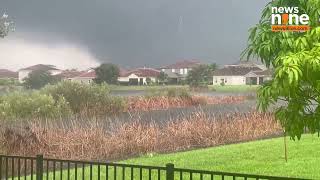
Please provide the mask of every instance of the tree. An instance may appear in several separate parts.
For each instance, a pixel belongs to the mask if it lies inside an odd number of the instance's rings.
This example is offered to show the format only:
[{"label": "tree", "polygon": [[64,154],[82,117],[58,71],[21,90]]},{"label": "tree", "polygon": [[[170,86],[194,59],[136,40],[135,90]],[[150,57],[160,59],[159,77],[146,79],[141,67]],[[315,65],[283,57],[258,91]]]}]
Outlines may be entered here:
[{"label": "tree", "polygon": [[102,64],[98,67],[95,69],[96,75],[96,77],[95,82],[99,84],[104,83],[113,84],[117,84],[120,71],[118,67],[118,66],[115,65],[110,63],[106,63],[108,64]]},{"label": "tree", "polygon": [[208,85],[211,80],[212,82],[213,73],[216,68],[216,64],[213,64],[209,65],[200,65],[196,67],[195,67],[190,71],[189,72],[186,80],[189,85],[193,87],[207,86]]},{"label": "tree", "polygon": [[13,22],[8,20],[8,15],[4,14],[2,15],[4,16],[0,17],[0,37],[3,38],[8,35],[8,34],[10,31],[14,31],[14,29]]},{"label": "tree", "polygon": [[30,72],[27,78],[25,78],[23,83],[24,87],[28,88],[29,89],[39,89],[43,87],[48,84],[53,84],[60,80],[57,78],[59,77],[52,76],[50,72],[42,70],[37,70]]},{"label": "tree", "polygon": [[[248,41],[248,46],[243,53],[243,56],[247,56],[247,60],[253,57],[258,57],[265,64],[269,67],[274,67],[274,72],[273,79],[261,87],[258,91],[258,99],[259,97],[258,107],[263,110],[267,110],[269,106],[283,100],[287,104],[276,109],[275,115],[284,129],[285,134],[290,135],[293,139],[297,138],[300,139],[306,128],[312,133],[320,132],[320,108],[319,104],[320,100],[320,35],[319,18],[320,0],[297,0],[293,1],[281,0],[276,0],[268,3],[263,11],[259,24],[250,29],[250,33]],[[310,18],[309,24],[312,30],[305,32],[271,32],[271,7],[299,7],[299,14],[308,14]]]},{"label": "tree", "polygon": [[216,63],[212,63],[208,65],[208,67],[210,71],[210,72],[213,76],[213,73],[218,67]]},{"label": "tree", "polygon": [[153,83],[151,78],[149,77],[147,77],[146,80],[146,85],[151,85]]},{"label": "tree", "polygon": [[208,65],[207,80],[208,84],[213,84],[213,78],[214,72],[218,67],[216,63],[213,63]]},{"label": "tree", "polygon": [[160,72],[160,73],[157,78],[158,83],[161,84],[159,83],[164,84],[168,82],[168,75],[164,72]]}]

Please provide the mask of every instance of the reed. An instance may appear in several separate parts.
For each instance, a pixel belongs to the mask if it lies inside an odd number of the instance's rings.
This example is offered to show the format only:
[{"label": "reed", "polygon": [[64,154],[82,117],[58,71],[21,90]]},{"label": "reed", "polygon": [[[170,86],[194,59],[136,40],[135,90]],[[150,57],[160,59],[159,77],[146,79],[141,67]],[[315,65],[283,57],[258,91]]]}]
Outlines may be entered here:
[{"label": "reed", "polygon": [[200,111],[186,118],[177,119],[161,125],[154,122],[142,122],[138,120],[117,124],[112,127],[107,129],[102,126],[100,121],[91,121],[89,126],[82,126],[78,123],[74,123],[73,127],[63,128],[59,128],[49,125],[45,126],[38,123],[32,122],[27,126],[15,127],[11,126],[7,127],[1,126],[0,142],[4,152],[11,155],[19,155],[32,156],[41,153],[47,157],[67,159],[92,160],[118,160],[150,153],[166,153],[227,144],[259,139],[276,135],[281,134],[281,126],[273,119],[273,114],[253,112],[247,113],[235,113],[222,116],[209,116]]}]

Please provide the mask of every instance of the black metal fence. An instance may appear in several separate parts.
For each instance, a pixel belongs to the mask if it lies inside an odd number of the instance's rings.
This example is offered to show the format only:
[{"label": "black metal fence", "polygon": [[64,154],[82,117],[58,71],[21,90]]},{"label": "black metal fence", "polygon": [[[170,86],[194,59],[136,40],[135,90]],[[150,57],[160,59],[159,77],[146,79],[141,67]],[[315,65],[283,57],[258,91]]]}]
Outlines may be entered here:
[{"label": "black metal fence", "polygon": [[0,155],[0,179],[3,180],[76,180],[210,180],[245,179],[243,180],[252,179],[300,179],[298,178],[278,177],[272,176],[252,175],[248,174],[232,173],[212,171],[207,171],[187,169],[175,168],[173,164],[168,164],[164,167],[137,165],[103,162],[75,161],[70,160],[50,159],[45,158],[41,155],[34,157],[8,156]]}]

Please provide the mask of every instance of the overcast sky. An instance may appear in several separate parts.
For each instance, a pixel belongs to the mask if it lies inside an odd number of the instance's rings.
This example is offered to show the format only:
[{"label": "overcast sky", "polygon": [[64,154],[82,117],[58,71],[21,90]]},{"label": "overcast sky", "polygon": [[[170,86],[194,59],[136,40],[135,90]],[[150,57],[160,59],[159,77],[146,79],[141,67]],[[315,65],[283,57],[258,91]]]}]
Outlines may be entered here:
[{"label": "overcast sky", "polygon": [[206,62],[222,64],[232,63],[238,61],[241,52],[246,45],[249,28],[258,22],[261,11],[268,0],[0,0],[0,13],[6,12],[16,24],[16,31],[4,39],[0,39],[0,68],[16,69],[37,63],[53,64],[63,68],[85,68],[96,65],[101,62],[110,62],[118,64],[124,67],[153,66],[159,66],[167,64],[183,59],[196,59]]}]

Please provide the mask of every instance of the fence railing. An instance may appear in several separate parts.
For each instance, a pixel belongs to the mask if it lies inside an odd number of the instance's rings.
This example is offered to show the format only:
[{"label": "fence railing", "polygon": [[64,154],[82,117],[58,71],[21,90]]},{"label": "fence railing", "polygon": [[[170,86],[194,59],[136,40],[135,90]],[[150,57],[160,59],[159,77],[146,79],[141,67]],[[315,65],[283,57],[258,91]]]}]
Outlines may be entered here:
[{"label": "fence railing", "polygon": [[294,178],[257,175],[211,171],[196,170],[190,169],[175,168],[173,164],[168,164],[164,167],[150,166],[125,164],[104,162],[74,161],[70,160],[52,159],[45,158],[41,155],[34,157],[8,156],[4,155],[0,155],[0,180],[54,180],[210,180],[245,179],[243,180],[252,179],[301,179],[299,178]]}]

